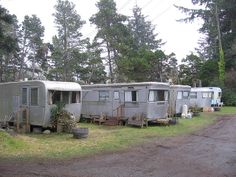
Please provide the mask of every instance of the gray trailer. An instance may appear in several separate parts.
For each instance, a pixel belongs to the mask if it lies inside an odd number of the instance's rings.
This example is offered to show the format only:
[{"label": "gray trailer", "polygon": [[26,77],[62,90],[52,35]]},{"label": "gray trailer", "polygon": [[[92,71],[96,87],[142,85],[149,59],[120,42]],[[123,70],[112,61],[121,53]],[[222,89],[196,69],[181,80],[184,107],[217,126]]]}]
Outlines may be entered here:
[{"label": "gray trailer", "polygon": [[27,119],[30,126],[50,127],[50,112],[52,107],[54,107],[57,102],[61,102],[65,103],[65,109],[74,115],[78,122],[81,114],[81,87],[78,83],[68,82],[46,81],[23,81],[19,82],[0,83],[0,121],[15,121],[16,115],[18,118],[18,122],[23,123]]},{"label": "gray trailer", "polygon": [[202,108],[206,108],[211,107],[212,98],[213,94],[213,91],[207,87],[198,87],[194,88],[191,88],[190,97],[190,106],[193,107]]},{"label": "gray trailer", "polygon": [[88,117],[92,115],[99,115],[103,114],[110,118],[119,117],[126,119],[142,115],[148,121],[154,121],[158,119],[166,118],[168,115],[168,103],[169,85],[168,83],[150,82],[142,82],[138,83],[127,83],[105,84],[82,85],[82,97],[83,101],[82,108],[82,117]]},{"label": "gray trailer", "polygon": [[188,109],[190,105],[190,100],[189,95],[191,90],[191,86],[185,85],[170,85],[170,90],[169,107],[169,115],[172,116],[181,116],[184,110],[183,109],[184,105],[186,105]]}]

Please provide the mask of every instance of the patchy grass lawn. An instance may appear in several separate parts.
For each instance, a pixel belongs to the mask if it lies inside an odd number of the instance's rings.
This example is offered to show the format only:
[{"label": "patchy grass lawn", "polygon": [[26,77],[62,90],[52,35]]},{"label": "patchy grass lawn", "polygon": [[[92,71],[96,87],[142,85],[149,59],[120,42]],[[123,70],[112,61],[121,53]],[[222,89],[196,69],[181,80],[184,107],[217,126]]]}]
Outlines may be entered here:
[{"label": "patchy grass lawn", "polygon": [[150,126],[147,128],[140,129],[142,128],[119,126],[100,126],[92,124],[84,123],[79,124],[80,127],[89,127],[89,136],[85,139],[76,139],[72,138],[72,134],[68,134],[62,133],[63,134],[53,133],[49,135],[39,134],[22,134],[15,136],[10,136],[4,132],[0,132],[0,159],[27,159],[48,158],[52,159],[57,158],[69,158],[77,156],[91,155],[97,153],[124,149],[133,145],[141,143],[149,140],[153,137],[161,137],[183,135],[196,131],[207,126],[215,121],[218,116],[226,114],[236,114],[236,107],[223,107],[220,112],[208,113],[201,113],[201,115],[192,119],[179,119],[179,124],[172,126]]}]

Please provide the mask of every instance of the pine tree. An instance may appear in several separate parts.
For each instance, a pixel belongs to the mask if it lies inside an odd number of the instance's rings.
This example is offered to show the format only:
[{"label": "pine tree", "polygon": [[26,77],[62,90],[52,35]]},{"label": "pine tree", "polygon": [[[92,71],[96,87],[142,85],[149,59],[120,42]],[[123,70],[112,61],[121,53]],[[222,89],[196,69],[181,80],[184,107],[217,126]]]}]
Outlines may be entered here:
[{"label": "pine tree", "polygon": [[54,68],[54,71],[57,70],[57,79],[68,81],[73,80],[74,78],[75,71],[76,69],[74,64],[76,60],[74,53],[77,53],[84,49],[86,40],[82,39],[82,35],[81,30],[82,27],[85,23],[75,9],[75,7],[74,3],[67,1],[69,0],[61,1],[63,0],[58,0],[56,6],[55,4],[55,8],[56,12],[52,15],[55,17],[55,23],[58,30],[58,35],[53,39],[54,43],[52,44],[56,47],[54,47],[53,60],[58,60],[53,62],[59,64],[59,65],[55,66],[59,68]]},{"label": "pine tree", "polygon": [[134,48],[136,51],[140,49],[155,50],[156,50],[161,47],[162,41],[161,39],[156,40],[157,34],[155,34],[155,26],[154,26],[150,23],[152,22],[147,20],[147,17],[142,14],[142,9],[140,8],[136,5],[133,9],[133,15],[129,20],[129,27],[132,32],[132,33],[134,40]]}]

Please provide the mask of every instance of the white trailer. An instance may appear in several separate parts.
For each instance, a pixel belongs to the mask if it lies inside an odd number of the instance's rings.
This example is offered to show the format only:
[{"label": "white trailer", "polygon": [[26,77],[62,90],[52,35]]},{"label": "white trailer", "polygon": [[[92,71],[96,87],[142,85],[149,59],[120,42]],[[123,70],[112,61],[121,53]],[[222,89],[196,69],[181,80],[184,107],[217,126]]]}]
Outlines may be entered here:
[{"label": "white trailer", "polygon": [[207,107],[211,107],[218,106],[222,105],[221,98],[222,94],[222,90],[218,87],[198,87],[194,88],[191,88],[190,97],[190,106],[195,107],[202,108]]},{"label": "white trailer", "polygon": [[82,114],[85,118],[91,115],[99,115],[102,113],[109,117],[117,117],[118,108],[122,108],[122,117],[127,119],[141,114],[149,121],[153,121],[159,119],[168,117],[168,103],[169,85],[168,83],[152,82],[141,82],[139,83],[127,83],[105,84],[83,85],[82,86],[83,91],[82,96],[83,101],[82,110]]},{"label": "white trailer", "polygon": [[212,97],[211,106],[214,107],[218,107],[223,105],[223,102],[221,101],[222,93],[222,89],[218,87],[209,87],[210,91],[211,89],[213,93]]},{"label": "white trailer", "polygon": [[15,120],[17,115],[20,123],[24,122],[27,116],[30,126],[51,127],[50,120],[51,112],[51,108],[54,107],[57,102],[63,102],[65,105],[65,109],[74,115],[78,122],[81,114],[81,87],[78,83],[70,82],[44,81],[24,81],[18,82],[0,83],[0,121],[6,121],[6,119]]}]

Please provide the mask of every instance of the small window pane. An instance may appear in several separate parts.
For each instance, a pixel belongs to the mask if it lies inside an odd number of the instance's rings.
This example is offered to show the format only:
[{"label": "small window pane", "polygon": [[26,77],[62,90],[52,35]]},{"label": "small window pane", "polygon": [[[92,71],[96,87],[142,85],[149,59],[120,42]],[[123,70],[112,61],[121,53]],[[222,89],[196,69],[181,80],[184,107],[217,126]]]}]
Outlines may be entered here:
[{"label": "small window pane", "polygon": [[52,91],[48,91],[48,104],[51,105],[53,104],[52,96],[53,98],[53,92]]},{"label": "small window pane", "polygon": [[38,88],[31,88],[31,105],[33,106],[37,106],[38,104]]},{"label": "small window pane", "polygon": [[132,91],[132,102],[136,102],[137,100],[137,91]]},{"label": "small window pane", "polygon": [[61,92],[59,91],[52,91],[52,104],[56,104],[60,102],[61,100]]},{"label": "small window pane", "polygon": [[165,101],[168,101],[169,93],[168,95],[169,92],[168,91],[164,91],[164,95]]},{"label": "small window pane", "polygon": [[72,103],[79,103],[80,101],[80,92],[72,92],[71,104]]},{"label": "small window pane", "polygon": [[166,90],[150,90],[149,93],[149,100],[150,102],[163,101],[168,101],[168,91]]},{"label": "small window pane", "polygon": [[62,102],[66,104],[70,103],[69,102],[69,92],[67,91],[63,91],[62,94]]},{"label": "small window pane", "polygon": [[27,99],[27,88],[22,88],[22,105],[27,105],[28,104]]},{"label": "small window pane", "polygon": [[211,98],[212,95],[211,92],[203,92],[202,95],[203,98]]},{"label": "small window pane", "polygon": [[104,101],[109,99],[109,91],[99,91],[99,99],[100,101]]},{"label": "small window pane", "polygon": [[119,100],[119,91],[114,91],[114,100]]},{"label": "small window pane", "polygon": [[185,91],[183,93],[183,99],[188,99],[189,97],[189,92]]},{"label": "small window pane", "polygon": [[190,92],[190,98],[195,99],[197,99],[197,92]]},{"label": "small window pane", "polygon": [[150,102],[154,102],[156,97],[155,98],[155,93],[158,93],[156,91],[152,90],[150,90],[149,93],[149,100]]},{"label": "small window pane", "polygon": [[131,91],[125,91],[125,102],[131,102],[132,100],[132,98]]},{"label": "small window pane", "polygon": [[125,91],[125,102],[137,102],[138,98],[137,97],[137,91]]},{"label": "small window pane", "polygon": [[178,92],[177,93],[177,99],[179,100],[183,98],[182,92],[180,91]]}]

